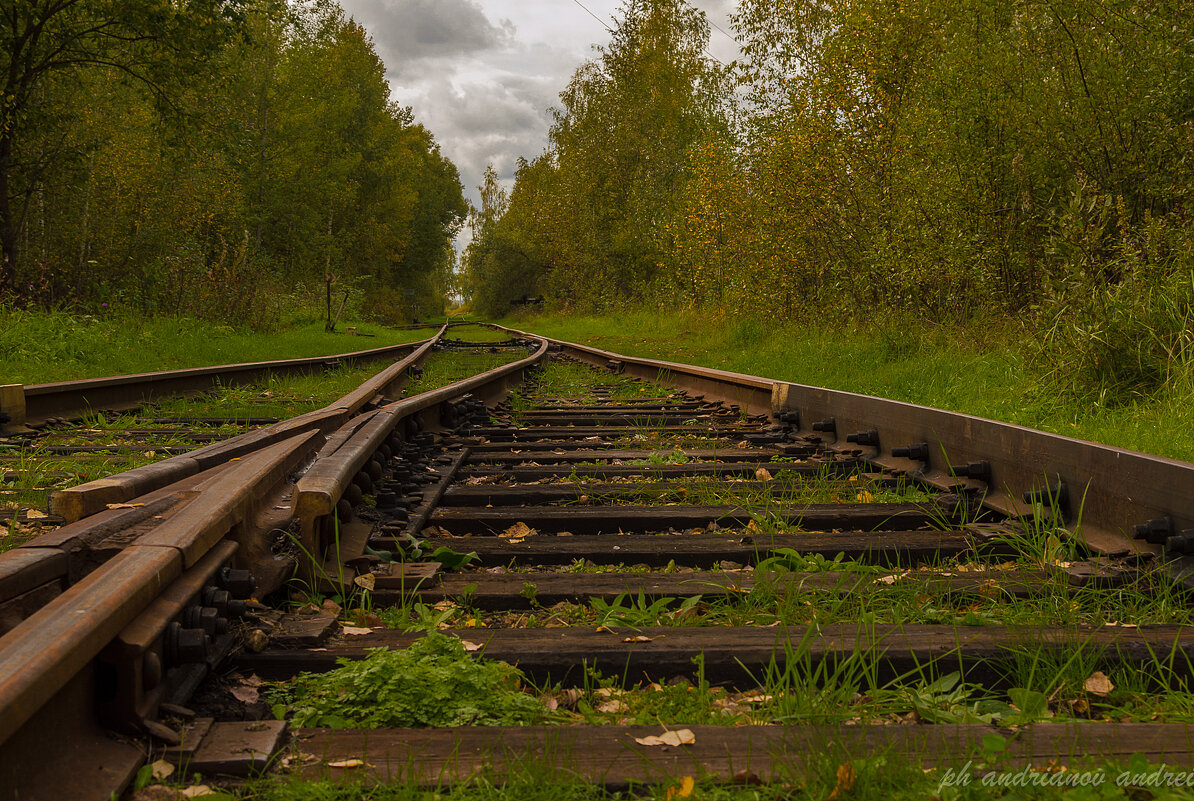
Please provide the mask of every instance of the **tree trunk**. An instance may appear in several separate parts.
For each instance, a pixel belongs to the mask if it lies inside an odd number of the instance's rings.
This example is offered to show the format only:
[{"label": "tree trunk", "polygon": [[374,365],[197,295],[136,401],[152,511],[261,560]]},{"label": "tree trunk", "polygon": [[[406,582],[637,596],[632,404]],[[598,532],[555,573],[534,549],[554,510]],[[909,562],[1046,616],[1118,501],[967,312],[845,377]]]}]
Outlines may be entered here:
[{"label": "tree trunk", "polygon": [[0,299],[15,296],[15,274],[17,259],[17,233],[10,200],[9,174],[11,162],[12,143],[9,135],[0,135]]},{"label": "tree trunk", "polygon": [[325,331],[332,332],[332,290],[333,276],[329,273],[325,272],[326,296],[326,312]]},{"label": "tree trunk", "polygon": [[332,285],[334,278],[330,271],[330,264],[332,252],[332,244],[331,240],[332,228],[332,216],[329,208],[327,228],[327,249],[325,255],[325,273],[327,314],[325,326],[325,331],[330,332],[334,330],[334,323],[332,317]]}]

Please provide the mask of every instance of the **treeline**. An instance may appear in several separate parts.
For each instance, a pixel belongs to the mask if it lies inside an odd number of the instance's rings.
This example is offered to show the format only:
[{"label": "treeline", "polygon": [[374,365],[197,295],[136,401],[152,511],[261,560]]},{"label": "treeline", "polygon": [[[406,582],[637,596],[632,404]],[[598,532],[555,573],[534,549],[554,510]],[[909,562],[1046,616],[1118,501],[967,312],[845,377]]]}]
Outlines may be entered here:
[{"label": "treeline", "polygon": [[1074,388],[1121,395],[1156,387],[1180,364],[1194,364],[1194,208],[1194,5],[1161,1],[1033,0],[1011,4],[994,0],[742,0],[732,24],[742,58],[725,66],[706,54],[709,28],[704,16],[680,0],[626,0],[618,28],[599,56],[579,69],[562,95],[546,152],[521,166],[508,198],[491,175],[464,264],[474,306],[498,315],[518,296],[542,294],[560,307],[597,310],[656,303],[788,319],[829,311],[862,317],[893,311],[930,321],[965,320],[994,313],[1028,318]]},{"label": "treeline", "polygon": [[289,300],[320,310],[330,280],[338,303],[349,290],[371,316],[393,321],[441,311],[454,254],[452,242],[467,213],[457,171],[409,109],[391,103],[383,66],[367,34],[331,0],[185,0],[169,3],[12,0],[0,24],[0,181],[0,302],[93,307],[123,305],[147,313],[189,314],[237,323],[269,323]]}]

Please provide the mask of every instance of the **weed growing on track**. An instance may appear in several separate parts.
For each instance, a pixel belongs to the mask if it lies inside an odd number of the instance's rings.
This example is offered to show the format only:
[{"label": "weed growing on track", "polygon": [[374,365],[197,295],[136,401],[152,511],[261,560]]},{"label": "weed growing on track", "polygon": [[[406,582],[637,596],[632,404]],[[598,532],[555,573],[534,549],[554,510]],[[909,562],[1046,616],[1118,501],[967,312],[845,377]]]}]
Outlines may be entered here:
[{"label": "weed growing on track", "polygon": [[637,381],[628,377],[599,372],[595,368],[572,361],[549,360],[532,386],[515,389],[511,394],[511,406],[517,412],[554,400],[560,400],[570,405],[584,406],[639,401],[659,402],[677,397],[675,392],[661,385]]},{"label": "weed growing on track", "polygon": [[323,674],[303,674],[271,691],[270,697],[276,717],[288,717],[295,727],[363,728],[533,724],[549,720],[548,710],[538,700],[520,690],[522,674],[506,663],[469,656],[460,640],[431,632],[410,647],[399,651],[377,650],[361,661],[340,660],[340,668]]},{"label": "weed growing on track", "polygon": [[459,325],[449,328],[445,336],[446,338],[473,343],[486,343],[505,342],[511,339],[515,335],[484,325],[476,324],[474,325]]}]

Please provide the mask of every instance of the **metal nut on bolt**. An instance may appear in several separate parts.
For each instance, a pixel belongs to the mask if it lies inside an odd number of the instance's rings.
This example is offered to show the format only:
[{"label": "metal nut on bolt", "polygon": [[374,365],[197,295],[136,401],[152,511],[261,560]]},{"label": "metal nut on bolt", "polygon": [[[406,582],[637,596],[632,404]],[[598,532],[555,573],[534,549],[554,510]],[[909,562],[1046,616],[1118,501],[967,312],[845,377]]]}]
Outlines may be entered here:
[{"label": "metal nut on bolt", "polygon": [[250,598],[256,589],[256,582],[251,572],[247,570],[223,567],[218,574],[218,580],[221,587],[229,592],[233,598],[242,600]]},{"label": "metal nut on bolt", "polygon": [[1134,539],[1142,539],[1151,544],[1167,544],[1170,539],[1174,539],[1174,527],[1172,519],[1167,517],[1152,519],[1142,524],[1134,526],[1133,535]]},{"label": "metal nut on bolt", "polygon": [[846,440],[849,443],[853,443],[869,447],[879,447],[879,432],[875,429],[868,429],[847,435]]},{"label": "metal nut on bolt", "polygon": [[985,461],[978,461],[960,465],[950,465],[949,472],[956,477],[963,478],[968,478],[985,482],[990,483],[991,473],[991,467],[989,462]]},{"label": "metal nut on bolt", "polygon": [[921,442],[902,447],[897,447],[892,449],[892,455],[896,457],[902,457],[921,462],[928,462],[930,457],[930,450],[927,442]]},{"label": "metal nut on bolt", "polygon": [[166,662],[173,665],[177,665],[204,662],[208,657],[209,639],[206,632],[200,628],[185,628],[177,622],[172,622],[167,628],[164,639],[164,647]]}]

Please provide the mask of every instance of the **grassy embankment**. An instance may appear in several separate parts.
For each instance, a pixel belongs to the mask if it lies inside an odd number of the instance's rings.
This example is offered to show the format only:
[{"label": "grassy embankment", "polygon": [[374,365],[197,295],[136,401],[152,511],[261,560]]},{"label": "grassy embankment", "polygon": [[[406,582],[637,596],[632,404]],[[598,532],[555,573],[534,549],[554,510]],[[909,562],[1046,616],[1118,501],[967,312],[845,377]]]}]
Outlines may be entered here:
[{"label": "grassy embankment", "polygon": [[[243,330],[189,318],[143,318],[121,313],[100,316],[22,311],[0,307],[0,383],[28,384],[233,363],[337,354],[415,341],[432,335],[434,328],[396,330],[369,323],[341,322],[336,333],[325,333],[322,322],[310,322],[267,333]],[[345,334],[353,326],[361,337]]]},{"label": "grassy embankment", "polygon": [[690,363],[783,380],[890,398],[999,420],[1116,446],[1194,462],[1194,375],[1180,370],[1162,390],[1112,404],[1074,395],[1058,387],[1048,376],[1064,366],[1039,355],[1029,330],[1012,321],[978,322],[965,326],[942,327],[925,320],[823,325],[767,323],[701,314],[650,311],[601,316],[530,315],[505,318],[502,325],[626,354]]}]

